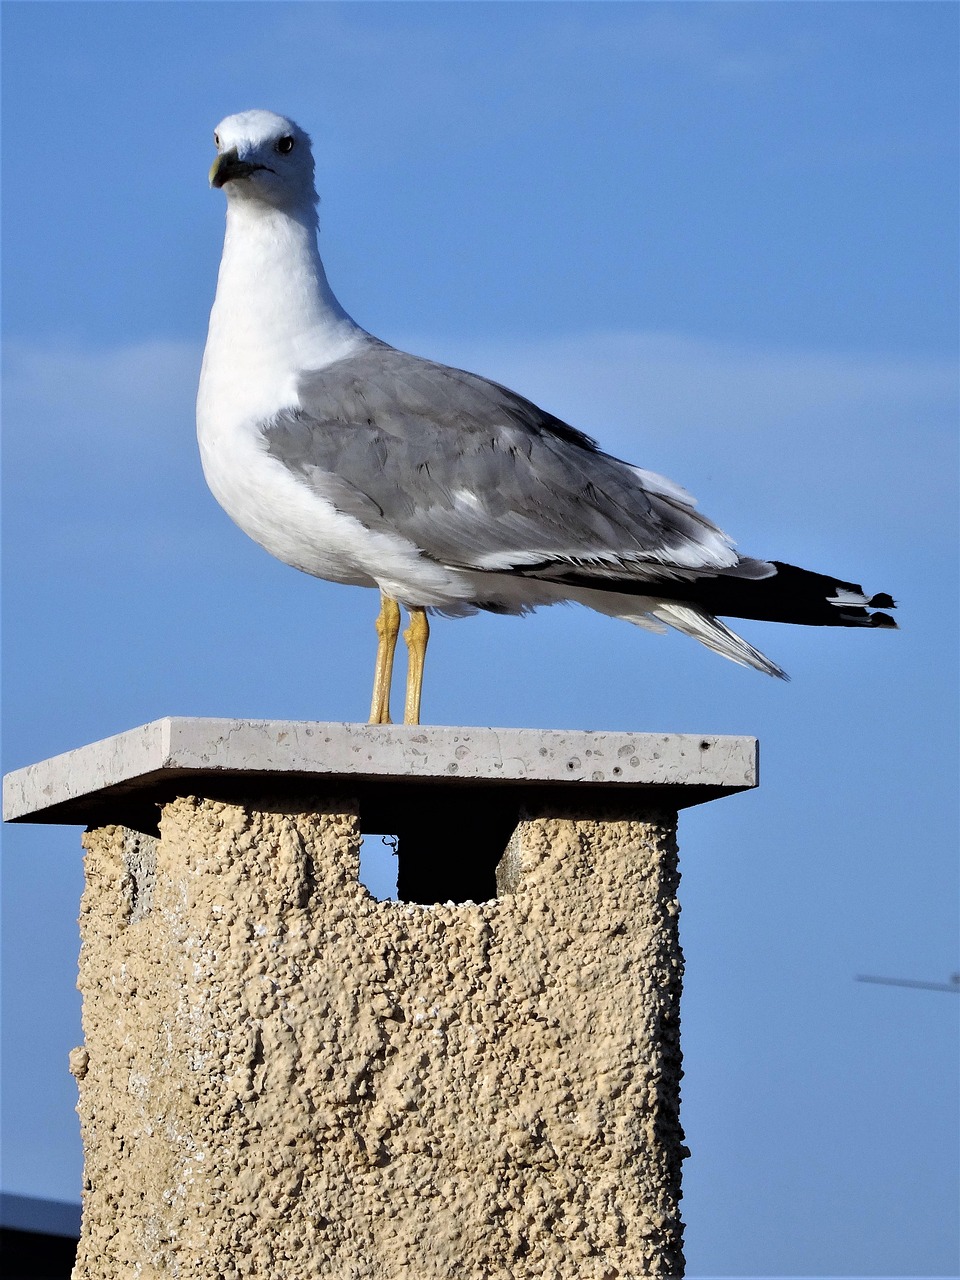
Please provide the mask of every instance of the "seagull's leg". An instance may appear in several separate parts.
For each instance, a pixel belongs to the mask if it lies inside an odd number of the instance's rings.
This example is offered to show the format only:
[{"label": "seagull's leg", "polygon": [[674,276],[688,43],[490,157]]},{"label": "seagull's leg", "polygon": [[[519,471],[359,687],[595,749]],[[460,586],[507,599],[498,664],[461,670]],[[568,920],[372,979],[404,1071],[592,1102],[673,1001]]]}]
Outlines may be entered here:
[{"label": "seagull's leg", "polygon": [[400,611],[398,603],[381,591],[381,607],[376,622],[378,643],[370,718],[369,723],[376,724],[391,723],[389,709],[394,654],[400,627]]},{"label": "seagull's leg", "polygon": [[404,639],[408,648],[408,668],[404,720],[405,724],[420,724],[420,708],[425,658],[430,629],[426,613],[423,608],[414,607],[409,609],[410,617],[410,625],[404,632]]}]

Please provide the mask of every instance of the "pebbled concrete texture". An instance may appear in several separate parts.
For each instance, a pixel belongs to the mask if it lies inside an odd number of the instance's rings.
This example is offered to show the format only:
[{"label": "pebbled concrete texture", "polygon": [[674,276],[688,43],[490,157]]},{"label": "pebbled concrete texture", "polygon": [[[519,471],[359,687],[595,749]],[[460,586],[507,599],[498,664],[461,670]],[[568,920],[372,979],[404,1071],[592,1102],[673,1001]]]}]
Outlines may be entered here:
[{"label": "pebbled concrete texture", "polygon": [[268,795],[241,803],[182,796],[163,805],[159,838],[111,825],[88,832],[80,972],[86,1044],[73,1055],[86,1157],[83,1229],[75,1280],[170,1277],[371,1280],[556,1276],[592,1280],[682,1274],[679,1004],[682,964],[679,946],[675,817],[574,788],[520,822],[500,869],[497,898],[478,904],[419,905],[374,899],[358,881],[359,837],[355,806],[346,794],[316,795],[307,807]]}]

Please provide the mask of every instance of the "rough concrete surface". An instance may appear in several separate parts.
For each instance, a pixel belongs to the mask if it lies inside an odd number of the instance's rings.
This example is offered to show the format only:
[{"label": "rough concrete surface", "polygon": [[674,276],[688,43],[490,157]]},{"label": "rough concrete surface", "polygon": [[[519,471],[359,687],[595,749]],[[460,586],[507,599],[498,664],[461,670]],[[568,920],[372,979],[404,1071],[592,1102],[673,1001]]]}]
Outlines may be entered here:
[{"label": "rough concrete surface", "polygon": [[88,832],[80,973],[86,1044],[73,1055],[86,1157],[83,1229],[75,1280],[269,1277],[273,1280],[530,1277],[596,1279],[681,1275],[679,1076],[679,1001],[682,963],[677,935],[675,819],[604,809],[602,798],[578,813],[531,816],[519,826],[498,879],[499,898],[480,904],[419,905],[374,899],[358,881],[360,835],[349,799],[316,800],[305,813],[271,800],[245,805],[182,797],[164,806],[158,839],[115,826]]}]

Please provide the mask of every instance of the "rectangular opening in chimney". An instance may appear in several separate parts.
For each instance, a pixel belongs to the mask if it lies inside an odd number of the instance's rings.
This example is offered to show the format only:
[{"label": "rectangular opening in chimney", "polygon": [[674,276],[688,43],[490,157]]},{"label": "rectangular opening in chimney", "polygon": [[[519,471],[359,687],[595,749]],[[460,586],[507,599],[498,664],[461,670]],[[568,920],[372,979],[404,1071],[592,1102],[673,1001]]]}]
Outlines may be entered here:
[{"label": "rectangular opening in chimney", "polygon": [[518,821],[523,801],[519,791],[499,792],[486,788],[424,786],[386,794],[383,787],[360,797],[361,857],[360,880],[375,897],[422,904],[480,902],[497,898],[496,870]]}]

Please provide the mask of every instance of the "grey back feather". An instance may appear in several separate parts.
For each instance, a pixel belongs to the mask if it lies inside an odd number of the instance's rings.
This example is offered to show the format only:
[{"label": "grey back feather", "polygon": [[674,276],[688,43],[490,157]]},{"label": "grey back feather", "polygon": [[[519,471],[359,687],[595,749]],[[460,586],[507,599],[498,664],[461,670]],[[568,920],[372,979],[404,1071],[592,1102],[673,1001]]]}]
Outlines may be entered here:
[{"label": "grey back feather", "polygon": [[299,408],[284,410],[262,426],[266,450],[318,493],[372,530],[398,532],[436,562],[455,568],[482,569],[547,577],[576,563],[601,576],[658,578],[715,572],[736,565],[737,557],[726,537],[678,493],[646,489],[633,467],[600,451],[592,440],[512,391],[476,375],[437,364],[375,342],[358,353],[301,377]]}]

